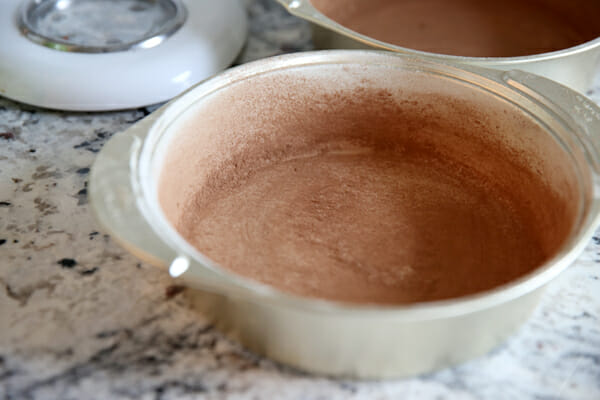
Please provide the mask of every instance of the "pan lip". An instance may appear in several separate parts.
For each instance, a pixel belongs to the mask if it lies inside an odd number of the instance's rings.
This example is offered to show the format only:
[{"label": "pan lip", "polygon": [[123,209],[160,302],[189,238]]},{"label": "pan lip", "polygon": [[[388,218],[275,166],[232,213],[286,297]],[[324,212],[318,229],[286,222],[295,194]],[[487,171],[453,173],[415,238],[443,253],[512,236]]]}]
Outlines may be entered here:
[{"label": "pan lip", "polygon": [[500,57],[486,56],[465,56],[424,51],[398,45],[376,39],[353,30],[346,26],[339,23],[326,15],[314,6],[310,0],[278,0],[291,14],[317,25],[332,32],[340,34],[346,37],[381,50],[383,49],[401,54],[409,54],[460,63],[485,66],[504,66],[508,67],[513,64],[526,64],[536,62],[547,61],[570,56],[589,51],[600,47],[600,36],[576,45],[554,51],[528,55]]},{"label": "pan lip", "polygon": [[241,81],[264,74],[296,67],[341,64],[375,65],[394,67],[414,66],[417,70],[445,70],[449,75],[471,77],[480,84],[484,83],[513,92],[517,92],[502,81],[503,71],[496,71],[478,67],[448,64],[435,60],[376,50],[326,50],[284,55],[256,61],[233,68],[204,82],[185,92],[167,106],[150,128],[136,162],[138,166],[132,179],[138,183],[143,194],[140,199],[142,215],[161,240],[176,253],[189,259],[195,268],[206,268],[219,275],[230,287],[219,294],[246,301],[265,303],[275,307],[293,308],[299,311],[342,315],[346,317],[378,317],[396,320],[434,320],[469,314],[489,309],[512,301],[532,293],[541,288],[565,269],[577,258],[593,234],[600,220],[598,200],[597,196],[590,200],[587,214],[579,216],[570,235],[551,258],[533,270],[517,279],[488,290],[465,296],[436,301],[405,304],[348,303],[295,295],[241,276],[221,267],[209,259],[184,240],[165,217],[159,204],[156,188],[148,184],[148,175],[157,147],[167,148],[163,135],[176,120],[184,115],[189,108],[211,94]]}]

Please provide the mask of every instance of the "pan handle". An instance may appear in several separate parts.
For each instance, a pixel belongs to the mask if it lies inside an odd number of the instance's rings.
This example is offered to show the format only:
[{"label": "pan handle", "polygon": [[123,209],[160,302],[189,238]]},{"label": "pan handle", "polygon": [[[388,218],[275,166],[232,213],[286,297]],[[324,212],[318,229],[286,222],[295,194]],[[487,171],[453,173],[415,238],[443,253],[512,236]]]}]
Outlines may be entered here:
[{"label": "pan handle", "polygon": [[563,124],[562,128],[568,130],[577,137],[583,151],[584,162],[589,166],[590,197],[589,204],[590,209],[587,229],[581,235],[588,240],[581,241],[578,245],[583,251],[583,246],[600,226],[600,107],[590,99],[574,90],[543,77],[518,70],[512,70],[501,73],[501,79],[507,84],[532,101],[534,105],[559,116]]},{"label": "pan handle", "polygon": [[137,198],[132,185],[132,167],[136,163],[135,156],[140,150],[148,130],[161,114],[163,110],[158,110],[126,130],[115,135],[106,143],[94,162],[90,175],[90,203],[97,220],[116,242],[139,258],[156,266],[165,266],[176,256],[157,236],[142,216],[137,205]]},{"label": "pan handle", "polygon": [[97,220],[106,232],[119,244],[140,259],[153,265],[169,269],[170,274],[187,285],[212,292],[223,293],[231,291],[233,285],[217,271],[195,260],[165,243],[146,220],[140,207],[141,192],[135,182],[135,170],[138,163],[139,153],[151,127],[165,111],[168,106],[164,106],[123,132],[114,135],[105,145],[97,157],[91,170],[89,190],[91,206]]},{"label": "pan handle", "polygon": [[[568,127],[578,138],[584,146],[587,160],[599,179],[600,177],[600,107],[589,98],[574,90],[543,77],[519,70],[510,70],[502,73],[502,80],[516,90],[534,102],[536,105],[560,116],[562,120],[574,125]],[[600,197],[600,180],[595,178],[595,191],[596,197]]]}]

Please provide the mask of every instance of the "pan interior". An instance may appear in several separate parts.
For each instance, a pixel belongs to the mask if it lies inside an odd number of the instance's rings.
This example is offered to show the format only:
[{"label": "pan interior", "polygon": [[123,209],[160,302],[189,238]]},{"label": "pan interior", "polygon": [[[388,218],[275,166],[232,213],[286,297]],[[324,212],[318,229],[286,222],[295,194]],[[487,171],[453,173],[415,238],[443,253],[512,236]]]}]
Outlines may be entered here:
[{"label": "pan interior", "polygon": [[429,73],[372,65],[324,65],[299,67],[258,75],[228,86],[198,101],[170,126],[172,133],[160,171],[157,198],[167,219],[184,239],[225,269],[297,295],[355,303],[404,304],[453,298],[491,289],[527,274],[553,256],[572,231],[581,199],[576,172],[567,153],[547,131],[516,106],[468,84]]},{"label": "pan interior", "polygon": [[600,14],[600,2],[592,0],[506,0],[502,1],[486,0],[311,0],[312,4],[327,17],[354,31],[384,42],[417,50],[450,55],[478,57],[504,57],[525,56],[555,51],[575,46],[594,39],[600,36],[600,22],[595,16]]}]

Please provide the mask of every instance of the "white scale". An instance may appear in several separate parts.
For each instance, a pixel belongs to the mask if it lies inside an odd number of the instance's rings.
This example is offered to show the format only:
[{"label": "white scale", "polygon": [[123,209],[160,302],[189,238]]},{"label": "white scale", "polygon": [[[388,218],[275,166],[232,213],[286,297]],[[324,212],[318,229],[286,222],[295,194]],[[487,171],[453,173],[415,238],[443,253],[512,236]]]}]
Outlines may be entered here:
[{"label": "white scale", "polygon": [[0,95],[24,103],[52,109],[83,111],[100,111],[140,107],[166,101],[198,82],[227,67],[235,58],[245,42],[247,27],[245,10],[238,0],[0,0]]}]

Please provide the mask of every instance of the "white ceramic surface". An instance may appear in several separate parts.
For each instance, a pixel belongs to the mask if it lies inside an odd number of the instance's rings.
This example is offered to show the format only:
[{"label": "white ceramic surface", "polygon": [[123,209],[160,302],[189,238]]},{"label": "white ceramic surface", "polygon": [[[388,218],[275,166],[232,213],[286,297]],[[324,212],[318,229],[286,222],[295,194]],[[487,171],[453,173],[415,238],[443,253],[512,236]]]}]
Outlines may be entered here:
[{"label": "white ceramic surface", "polygon": [[21,102],[47,108],[80,111],[101,111],[139,107],[166,101],[194,84],[227,67],[238,54],[246,38],[247,24],[245,11],[238,0],[182,0],[188,12],[187,20],[181,28],[161,44],[153,48],[97,54],[71,53],[47,48],[33,42],[20,33],[17,27],[17,15],[21,0],[1,0],[0,8],[0,95]]}]

